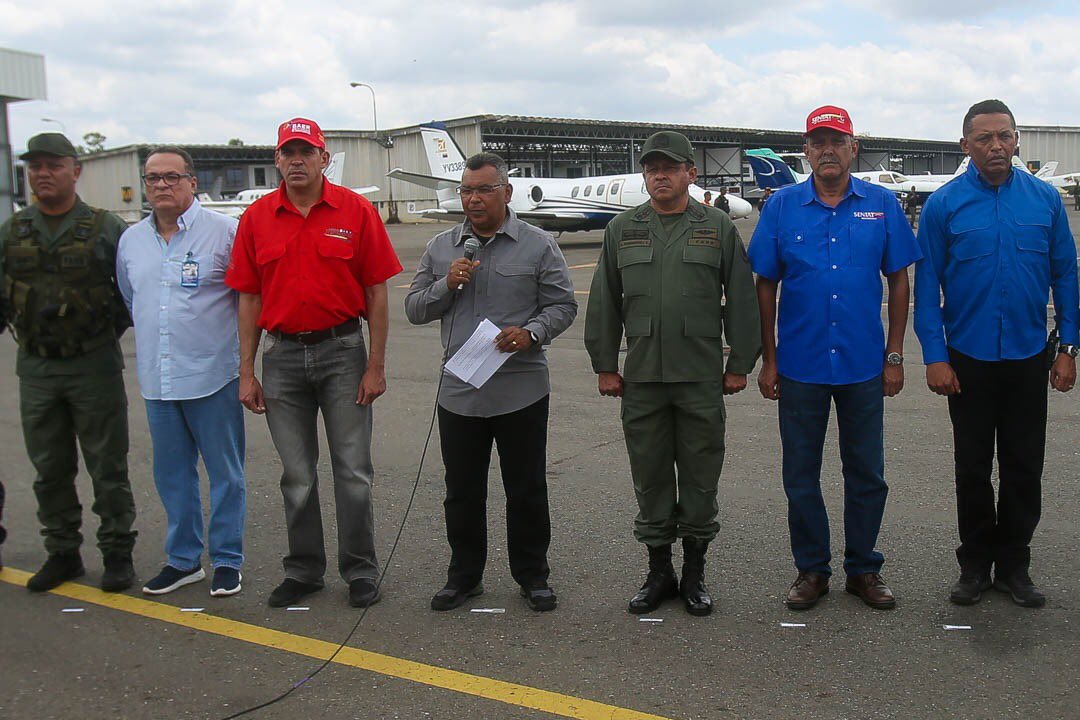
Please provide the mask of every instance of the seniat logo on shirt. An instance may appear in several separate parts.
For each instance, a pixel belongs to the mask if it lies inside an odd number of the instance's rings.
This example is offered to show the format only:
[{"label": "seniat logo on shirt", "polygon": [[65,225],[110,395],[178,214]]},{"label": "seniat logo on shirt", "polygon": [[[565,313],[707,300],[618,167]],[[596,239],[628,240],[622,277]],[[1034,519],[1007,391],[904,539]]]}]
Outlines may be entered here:
[{"label": "seniat logo on shirt", "polygon": [[348,229],[338,228],[327,228],[324,232],[325,236],[341,240],[345,242],[351,242],[353,235],[353,231]]},{"label": "seniat logo on shirt", "polygon": [[852,213],[855,218],[865,220],[883,220],[885,217],[885,213],[877,211],[856,211]]}]

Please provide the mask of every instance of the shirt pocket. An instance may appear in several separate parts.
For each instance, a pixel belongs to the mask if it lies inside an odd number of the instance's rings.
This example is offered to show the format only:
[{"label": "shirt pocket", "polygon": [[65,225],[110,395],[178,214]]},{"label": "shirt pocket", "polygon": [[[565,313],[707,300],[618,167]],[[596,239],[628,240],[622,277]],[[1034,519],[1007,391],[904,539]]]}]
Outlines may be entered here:
[{"label": "shirt pocket", "polygon": [[333,259],[351,260],[354,256],[354,248],[352,242],[325,235],[320,235],[317,240],[316,247],[318,254],[324,258]]},{"label": "shirt pocket", "polygon": [[991,230],[991,219],[985,216],[972,214],[971,218],[957,218],[949,222],[948,227],[949,233],[955,238],[949,246],[949,255],[951,259],[958,261],[970,261],[989,256],[996,250],[996,233]]},{"label": "shirt pocket", "polygon": [[274,240],[255,243],[255,259],[257,264],[261,266],[268,265],[279,260],[284,256],[286,249],[286,245],[283,239],[279,239],[275,238]]},{"label": "shirt pocket", "polygon": [[623,293],[627,296],[649,296],[651,293],[653,246],[643,246],[623,248],[619,250],[617,261],[622,279]]},{"label": "shirt pocket", "polygon": [[1041,255],[1049,255],[1049,241],[1052,223],[1049,214],[1037,214],[1022,215],[1016,218],[1016,242],[1018,250],[1028,253],[1035,253]]},{"label": "shirt pocket", "polygon": [[537,304],[536,267],[530,264],[512,263],[495,263],[494,272],[490,277],[491,281],[488,295],[492,301],[492,305],[503,310],[503,316],[512,319],[518,314],[531,311]]},{"label": "shirt pocket", "polygon": [[886,234],[884,217],[877,219],[853,219],[848,227],[849,236],[846,243],[850,251],[850,264],[854,267],[871,269],[881,271],[884,261]]},{"label": "shirt pocket", "polygon": [[688,245],[683,252],[682,276],[680,279],[681,291],[684,296],[695,297],[720,297],[722,290],[720,281],[722,265],[722,257],[719,247]]},{"label": "shirt pocket", "polygon": [[812,230],[786,230],[780,232],[781,256],[786,272],[795,275],[799,275],[817,270],[824,259],[821,243],[816,231]]}]

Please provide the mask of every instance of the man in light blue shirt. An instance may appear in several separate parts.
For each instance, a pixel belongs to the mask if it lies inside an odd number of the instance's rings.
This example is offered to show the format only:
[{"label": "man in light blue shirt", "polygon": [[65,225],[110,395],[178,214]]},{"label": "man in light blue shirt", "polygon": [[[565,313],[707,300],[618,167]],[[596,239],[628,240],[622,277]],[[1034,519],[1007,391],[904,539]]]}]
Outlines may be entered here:
[{"label": "man in light blue shirt", "polygon": [[146,407],[154,454],[154,479],[169,522],[165,544],[167,563],[142,591],[157,596],[206,578],[201,563],[204,541],[197,461],[201,454],[209,477],[211,504],[208,553],[214,570],[210,594],[217,597],[235,594],[241,590],[242,540],[245,509],[244,459],[245,443],[243,415],[238,393],[239,351],[237,328],[237,294],[223,283],[237,227],[237,220],[202,208],[194,195],[197,185],[191,156],[184,150],[170,145],[154,149],[146,160],[143,178],[152,213],[121,235],[117,257],[117,283],[134,321],[138,377]]},{"label": "man in light blue shirt", "polygon": [[[1011,161],[1020,140],[1010,108],[998,100],[985,100],[971,107],[964,119],[961,147],[971,160],[966,172],[929,196],[920,221],[918,238],[925,257],[916,267],[914,326],[922,346],[928,387],[947,398],[954,434],[954,458],[961,574],[949,597],[954,604],[973,605],[991,585],[1025,607],[1041,607],[1046,599],[1029,577],[1030,543],[1041,514],[1041,485],[1047,421],[1046,302],[1052,292],[1060,343],[1049,371],[1049,382],[1057,391],[1068,392],[1075,382],[1079,346],[1077,252],[1058,190],[1032,175],[1012,169]],[[991,477],[996,451],[1000,477],[997,504]]]}]

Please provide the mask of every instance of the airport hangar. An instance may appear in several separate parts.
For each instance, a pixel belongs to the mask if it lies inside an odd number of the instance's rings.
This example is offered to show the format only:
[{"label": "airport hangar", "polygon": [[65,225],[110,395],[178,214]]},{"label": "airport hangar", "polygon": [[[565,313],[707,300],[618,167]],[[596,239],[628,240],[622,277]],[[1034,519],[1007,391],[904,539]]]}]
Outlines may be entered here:
[{"label": "airport hangar", "polygon": [[[659,130],[676,130],[687,135],[696,147],[700,184],[710,187],[751,183],[752,177],[741,155],[744,150],[766,147],[782,153],[802,150],[801,132],[690,125],[626,122],[500,115],[475,115],[441,122],[467,156],[482,149],[500,154],[525,177],[578,177],[636,172],[641,145],[648,136]],[[367,194],[387,218],[393,213],[402,221],[411,220],[409,210],[420,210],[436,206],[435,191],[385,177],[388,170],[397,167],[426,174],[429,164],[421,142],[420,125],[384,130],[326,130],[328,152],[345,152],[342,183],[350,187],[377,185],[381,190]],[[82,156],[83,170],[80,191],[87,202],[113,210],[132,223],[140,217],[143,207],[142,186],[139,179],[142,164],[153,145],[141,143]],[[220,177],[222,194],[228,196],[246,188],[273,187],[280,179],[273,165],[272,145],[183,145],[193,155],[198,170],[200,191],[210,191]],[[883,167],[910,175],[953,172],[963,158],[957,142],[860,136],[861,149],[856,170],[872,170]],[[1058,159],[1059,173],[1080,169],[1080,128],[1052,127],[1021,127],[1023,159],[1035,165]]]}]

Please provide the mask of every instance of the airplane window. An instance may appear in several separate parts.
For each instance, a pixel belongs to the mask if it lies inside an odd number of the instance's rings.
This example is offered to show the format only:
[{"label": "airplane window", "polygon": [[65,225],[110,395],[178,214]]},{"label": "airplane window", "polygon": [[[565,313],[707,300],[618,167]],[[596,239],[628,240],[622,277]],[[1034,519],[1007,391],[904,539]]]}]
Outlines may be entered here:
[{"label": "airplane window", "polygon": [[591,195],[592,187],[593,186],[586,186],[583,193],[584,197],[588,197]]},{"label": "airplane window", "polygon": [[617,195],[620,188],[620,183],[613,183],[610,187],[610,195]]},{"label": "airplane window", "polygon": [[604,184],[599,184],[601,185],[598,185],[596,190],[596,194],[598,197],[602,196],[604,192],[605,186]]},{"label": "airplane window", "polygon": [[892,175],[888,174],[880,174],[879,177],[879,183],[893,183]]},{"label": "airplane window", "polygon": [[579,186],[574,186],[571,192],[571,197],[575,199],[578,195],[580,190]]},{"label": "airplane window", "polygon": [[893,173],[893,178],[894,182],[899,183],[903,183],[908,182],[908,178],[901,174],[897,173]]}]

